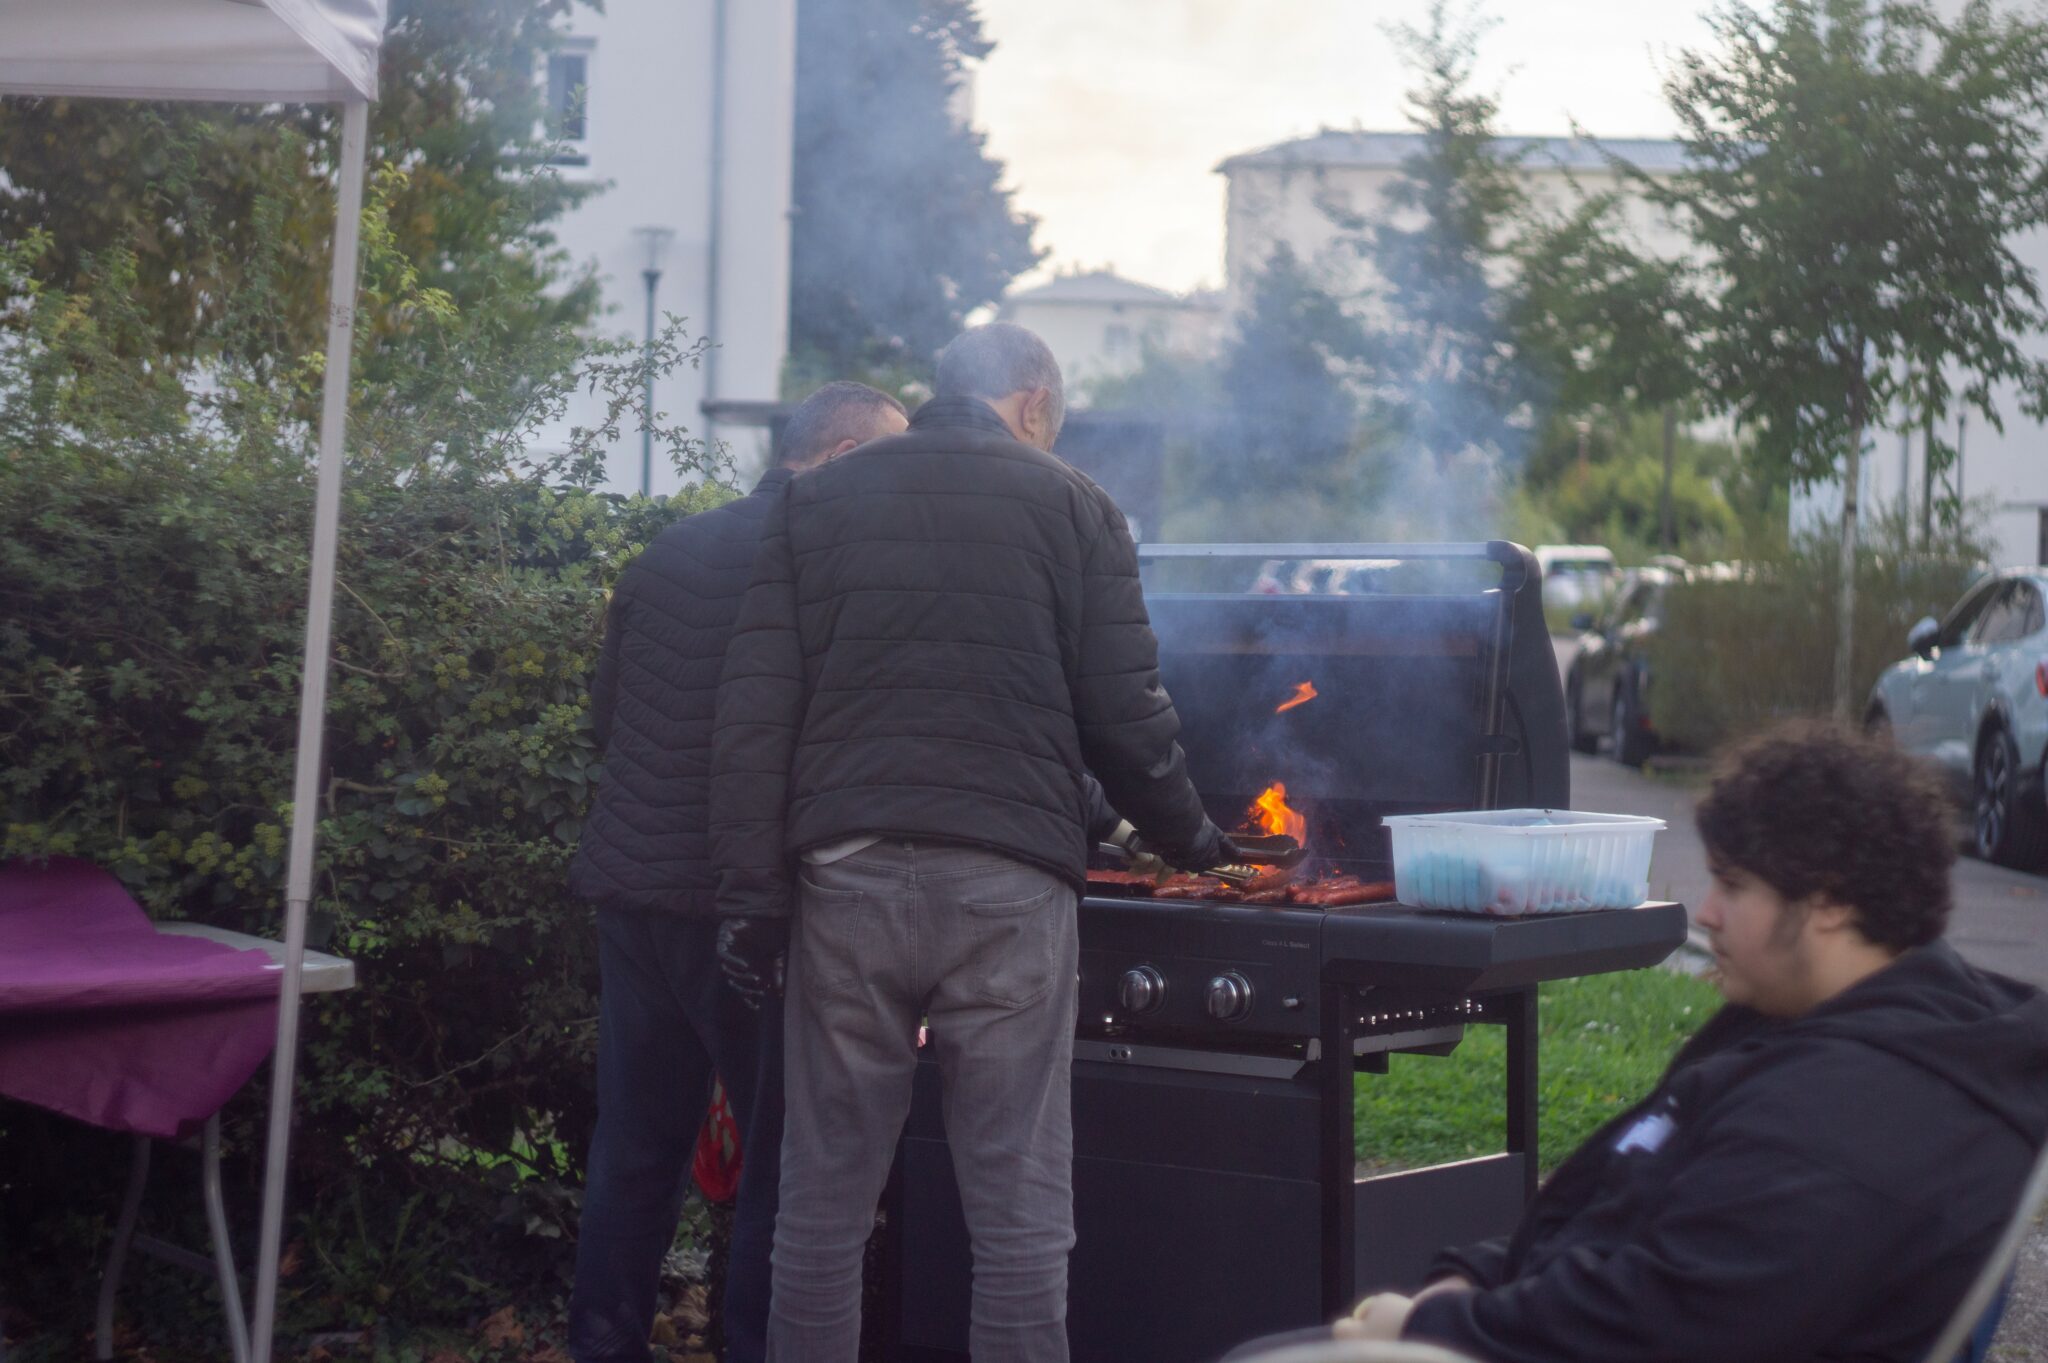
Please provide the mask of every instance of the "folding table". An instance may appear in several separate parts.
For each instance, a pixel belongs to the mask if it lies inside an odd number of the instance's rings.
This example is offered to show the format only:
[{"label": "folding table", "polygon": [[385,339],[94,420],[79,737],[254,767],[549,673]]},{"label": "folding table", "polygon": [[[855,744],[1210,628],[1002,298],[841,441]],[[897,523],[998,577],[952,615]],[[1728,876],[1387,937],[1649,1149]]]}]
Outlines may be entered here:
[{"label": "folding table", "polygon": [[[220,1179],[220,1109],[253,1076],[273,1047],[285,944],[196,923],[153,924],[111,873],[86,863],[59,858],[41,865],[0,865],[0,1093],[133,1137],[130,1176],[99,1293],[95,1326],[96,1358],[112,1358],[112,1309],[130,1248],[218,1278],[234,1363],[249,1363],[252,1349],[227,1229]],[[185,1140],[196,1133],[200,1148],[202,1192],[211,1234],[212,1259],[136,1231],[156,1140]],[[325,953],[306,951],[301,986],[309,994],[353,987],[354,963]]]}]

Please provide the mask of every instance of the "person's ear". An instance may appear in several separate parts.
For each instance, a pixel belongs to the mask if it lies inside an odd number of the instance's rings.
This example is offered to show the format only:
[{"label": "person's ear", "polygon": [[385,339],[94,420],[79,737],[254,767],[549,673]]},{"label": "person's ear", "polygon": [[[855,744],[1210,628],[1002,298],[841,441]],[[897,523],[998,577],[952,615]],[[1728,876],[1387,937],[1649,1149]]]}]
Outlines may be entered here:
[{"label": "person's ear", "polygon": [[1021,419],[1031,443],[1049,449],[1052,431],[1051,416],[1052,392],[1048,387],[1038,387],[1028,393],[1022,406]]},{"label": "person's ear", "polygon": [[842,440],[825,455],[823,462],[827,462],[859,446],[862,442],[852,438],[847,438]]},{"label": "person's ear", "polygon": [[1816,931],[1822,934],[1833,934],[1851,930],[1856,927],[1856,915],[1852,908],[1820,895],[1813,895],[1804,906],[1808,920]]}]

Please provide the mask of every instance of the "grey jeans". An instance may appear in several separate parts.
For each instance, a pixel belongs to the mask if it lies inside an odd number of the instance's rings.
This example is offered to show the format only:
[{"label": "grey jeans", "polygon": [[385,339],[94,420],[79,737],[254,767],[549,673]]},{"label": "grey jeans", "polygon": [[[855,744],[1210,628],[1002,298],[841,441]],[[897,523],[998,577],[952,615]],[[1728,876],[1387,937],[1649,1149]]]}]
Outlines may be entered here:
[{"label": "grey jeans", "polygon": [[940,845],[882,842],[828,865],[803,867],[785,1008],[786,1108],[780,1210],[774,1235],[769,1363],[854,1363],[860,1330],[862,1253],[910,1105],[918,1023],[926,1018],[943,1085],[943,1112],[974,1258],[970,1348],[976,1363],[1065,1363],[1067,1262],[1073,1242],[1070,1086],[1077,991],[1078,941],[1074,890],[1052,874],[993,853]]}]

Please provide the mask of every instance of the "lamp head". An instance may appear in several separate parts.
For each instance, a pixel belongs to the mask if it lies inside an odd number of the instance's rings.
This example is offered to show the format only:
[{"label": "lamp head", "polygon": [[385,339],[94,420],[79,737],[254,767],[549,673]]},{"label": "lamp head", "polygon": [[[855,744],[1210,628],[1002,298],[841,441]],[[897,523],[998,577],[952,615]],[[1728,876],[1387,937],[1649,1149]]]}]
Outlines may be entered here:
[{"label": "lamp head", "polygon": [[675,235],[674,229],[658,226],[645,226],[634,229],[634,235],[640,239],[642,250],[642,267],[644,273],[657,274],[661,272],[667,249]]}]

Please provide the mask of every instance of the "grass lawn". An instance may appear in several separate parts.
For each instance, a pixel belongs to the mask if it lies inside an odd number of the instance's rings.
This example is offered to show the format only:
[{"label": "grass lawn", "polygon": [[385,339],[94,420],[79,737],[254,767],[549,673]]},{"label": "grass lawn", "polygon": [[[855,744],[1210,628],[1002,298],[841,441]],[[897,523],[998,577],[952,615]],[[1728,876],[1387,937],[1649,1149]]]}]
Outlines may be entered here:
[{"label": "grass lawn", "polygon": [[[1539,1137],[1542,1169],[1551,1170],[1605,1120],[1634,1103],[1653,1087],[1677,1047],[1720,1006],[1719,993],[1702,981],[1658,968],[1552,982],[1540,988]],[[1495,1026],[1473,1026],[1450,1058],[1392,1055],[1389,1074],[1357,1076],[1358,1158],[1377,1168],[1402,1168],[1497,1153],[1504,1149],[1504,1030]]]}]

